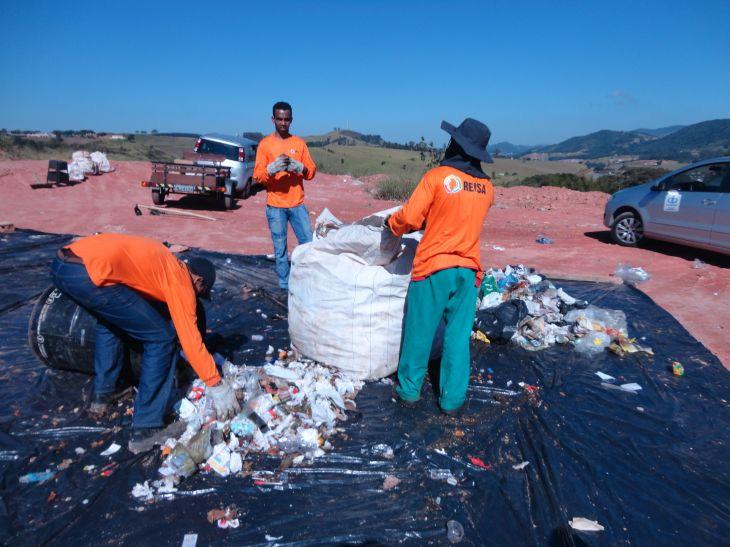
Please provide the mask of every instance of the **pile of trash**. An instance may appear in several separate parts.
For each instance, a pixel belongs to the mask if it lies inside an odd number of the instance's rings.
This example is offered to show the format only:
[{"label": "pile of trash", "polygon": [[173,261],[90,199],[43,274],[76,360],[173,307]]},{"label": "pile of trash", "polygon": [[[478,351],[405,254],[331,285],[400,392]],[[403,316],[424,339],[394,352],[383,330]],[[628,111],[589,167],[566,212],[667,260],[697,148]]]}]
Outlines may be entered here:
[{"label": "pile of trash", "polygon": [[72,155],[72,160],[68,165],[69,179],[73,181],[83,181],[87,174],[96,175],[114,171],[110,164],[106,154],[99,151],[90,153],[87,151],[75,151]]},{"label": "pile of trash", "polygon": [[620,356],[639,352],[653,354],[652,350],[637,343],[635,339],[629,338],[626,317],[623,311],[604,309],[574,298],[548,280],[539,275],[532,269],[520,265],[487,271],[479,292],[479,310],[476,316],[473,337],[484,342],[513,342],[530,351],[539,351],[557,344],[573,344],[576,350],[588,354],[600,353],[607,348]]},{"label": "pile of trash", "polygon": [[[132,493],[133,497],[150,500],[157,495],[173,494],[181,480],[201,470],[225,477],[231,475],[252,476],[256,484],[268,484],[276,480],[274,472],[254,471],[251,463],[244,464],[246,456],[257,453],[289,458],[288,465],[299,465],[323,455],[332,447],[328,438],[337,431],[336,422],[348,420],[345,411],[356,409],[355,398],[364,383],[340,372],[309,360],[295,360],[293,352],[279,350],[279,359],[261,366],[237,366],[226,360],[222,367],[225,378],[232,383],[243,411],[229,421],[217,421],[212,399],[206,395],[206,385],[200,380],[194,381],[186,396],[175,407],[186,428],[179,437],[168,439],[162,447],[165,458],[159,470],[162,479],[135,485]],[[267,357],[270,362],[274,351],[270,345]]]}]

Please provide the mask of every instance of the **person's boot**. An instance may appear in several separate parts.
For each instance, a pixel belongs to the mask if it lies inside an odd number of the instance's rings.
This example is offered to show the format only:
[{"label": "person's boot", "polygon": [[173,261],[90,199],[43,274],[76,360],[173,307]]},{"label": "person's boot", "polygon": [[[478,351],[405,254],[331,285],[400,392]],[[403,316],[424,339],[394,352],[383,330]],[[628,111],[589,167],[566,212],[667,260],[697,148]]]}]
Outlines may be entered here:
[{"label": "person's boot", "polygon": [[87,411],[94,417],[101,417],[106,414],[111,406],[118,398],[118,394],[114,393],[108,394],[94,394]]},{"label": "person's boot", "polygon": [[168,438],[177,438],[185,431],[187,426],[184,421],[176,421],[166,427],[133,428],[128,445],[128,450],[134,454],[148,451],[159,445],[163,444]]}]

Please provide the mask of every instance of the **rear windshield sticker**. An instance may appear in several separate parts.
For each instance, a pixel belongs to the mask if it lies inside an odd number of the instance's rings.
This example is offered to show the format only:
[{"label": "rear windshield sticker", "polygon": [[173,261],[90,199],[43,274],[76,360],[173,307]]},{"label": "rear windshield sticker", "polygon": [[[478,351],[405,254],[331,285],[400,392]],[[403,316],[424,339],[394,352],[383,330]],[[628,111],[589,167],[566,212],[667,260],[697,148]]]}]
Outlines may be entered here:
[{"label": "rear windshield sticker", "polygon": [[664,205],[663,210],[667,212],[679,212],[682,195],[677,190],[672,190],[668,191],[664,201]]}]

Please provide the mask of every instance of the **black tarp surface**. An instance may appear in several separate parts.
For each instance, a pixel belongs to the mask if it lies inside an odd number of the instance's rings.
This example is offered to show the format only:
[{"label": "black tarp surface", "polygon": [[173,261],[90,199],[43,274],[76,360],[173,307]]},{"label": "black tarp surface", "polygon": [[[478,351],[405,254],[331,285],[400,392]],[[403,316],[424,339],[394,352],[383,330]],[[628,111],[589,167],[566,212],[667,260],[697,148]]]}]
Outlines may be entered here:
[{"label": "black tarp surface", "polygon": [[[83,413],[83,395],[89,391],[90,378],[82,374],[51,370],[36,361],[27,344],[28,318],[35,299],[49,283],[48,266],[56,249],[71,237],[20,231],[0,238],[0,542],[6,544],[151,544],[180,545],[186,533],[198,533],[198,545],[277,543],[281,545],[352,544],[447,544],[446,521],[455,519],[465,527],[464,544],[527,545],[681,545],[726,545],[730,536],[730,411],[730,376],[720,362],[675,320],[640,291],[624,286],[556,281],[572,295],[602,307],[625,310],[630,334],[656,350],[656,355],[619,358],[607,352],[591,359],[562,346],[533,354],[512,345],[473,345],[473,373],[467,409],[461,419],[440,416],[429,384],[417,409],[404,409],[390,399],[391,386],[381,381],[367,384],[357,398],[358,408],[333,439],[334,449],[312,465],[283,471],[280,486],[257,486],[248,478],[198,474],[184,481],[174,498],[143,504],[129,495],[135,483],[156,478],[161,456],[156,452],[133,456],[124,448],[109,458],[99,454],[114,441],[127,446],[125,401],[114,418],[96,422]],[[210,347],[238,363],[261,364],[268,345],[287,347],[285,311],[263,291],[243,292],[242,286],[274,288],[273,264],[259,257],[198,252],[214,261],[219,270],[214,295],[207,307]],[[206,521],[207,510],[233,503],[241,509],[240,528],[221,530]],[[644,388],[635,395],[604,386],[595,371],[616,376],[617,383],[636,382]],[[567,523],[573,516],[596,520],[606,528],[601,533],[575,532]],[[19,484],[19,476],[48,469],[57,474],[44,483]],[[429,469],[450,468],[459,484],[429,479]],[[276,470],[280,459],[261,457],[254,460],[254,469]],[[668,365],[675,358],[683,363],[687,375],[674,378]],[[393,447],[394,457],[388,460],[373,448],[383,442]],[[395,489],[382,490],[386,474],[402,480]],[[535,396],[521,392],[518,381],[540,387]],[[510,379],[518,395],[501,393]],[[251,342],[251,334],[264,334],[264,342]],[[529,460],[523,471],[511,466]],[[263,322],[257,308],[269,316]]]}]

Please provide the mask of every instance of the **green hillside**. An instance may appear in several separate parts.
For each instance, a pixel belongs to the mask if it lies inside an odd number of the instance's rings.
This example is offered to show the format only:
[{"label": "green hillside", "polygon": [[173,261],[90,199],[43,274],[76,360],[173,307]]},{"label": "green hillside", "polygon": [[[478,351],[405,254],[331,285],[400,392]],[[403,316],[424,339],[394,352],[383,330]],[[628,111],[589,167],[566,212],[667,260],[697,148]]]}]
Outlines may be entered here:
[{"label": "green hillside", "polygon": [[643,143],[635,149],[635,153],[645,158],[664,159],[677,159],[681,161],[690,161],[717,156],[730,155],[730,119],[717,119],[690,125],[660,139]]}]

